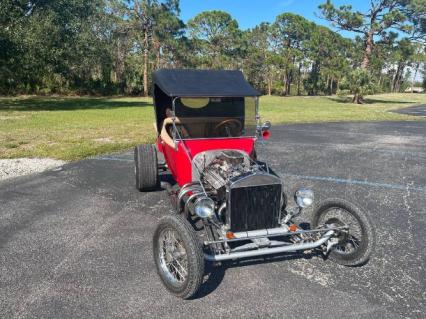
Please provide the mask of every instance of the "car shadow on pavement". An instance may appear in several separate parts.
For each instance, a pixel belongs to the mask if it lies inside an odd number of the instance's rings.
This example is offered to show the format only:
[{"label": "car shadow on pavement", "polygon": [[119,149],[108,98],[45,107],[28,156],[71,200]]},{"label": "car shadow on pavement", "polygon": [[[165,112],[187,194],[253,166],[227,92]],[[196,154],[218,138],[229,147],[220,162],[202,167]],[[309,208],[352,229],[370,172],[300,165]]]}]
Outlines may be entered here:
[{"label": "car shadow on pavement", "polygon": [[218,266],[211,263],[206,262],[205,275],[208,278],[204,282],[200,287],[196,294],[191,297],[190,300],[200,299],[208,295],[214,291],[220,285],[224,278],[225,274],[227,268],[222,265]]},{"label": "car shadow on pavement", "polygon": [[244,259],[236,261],[228,261],[215,264],[210,262],[206,262],[205,275],[207,278],[198,291],[190,300],[200,299],[208,295],[214,291],[219,287],[225,276],[225,274],[228,269],[240,267],[254,266],[260,264],[264,264],[280,262],[284,262],[294,260],[303,259],[307,260],[312,258],[315,256],[320,256],[321,254],[317,252],[305,253],[297,253],[288,253],[284,255],[273,255],[260,257],[253,259],[253,258],[244,260]]}]

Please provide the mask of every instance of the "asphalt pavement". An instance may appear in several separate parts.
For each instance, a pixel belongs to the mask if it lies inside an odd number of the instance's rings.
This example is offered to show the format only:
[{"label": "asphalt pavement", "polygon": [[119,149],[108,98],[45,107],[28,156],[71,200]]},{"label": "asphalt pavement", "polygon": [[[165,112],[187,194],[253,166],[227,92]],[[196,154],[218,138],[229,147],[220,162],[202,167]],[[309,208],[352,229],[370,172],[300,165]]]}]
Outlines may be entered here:
[{"label": "asphalt pavement", "polygon": [[[289,197],[300,186],[312,187],[317,203],[328,197],[342,197],[355,203],[369,213],[377,229],[377,247],[372,260],[363,267],[347,268],[313,255],[291,255],[207,267],[205,282],[194,299],[184,301],[171,296],[162,285],[156,273],[152,255],[152,235],[159,218],[172,212],[166,191],[139,193],[134,188],[132,152],[109,155],[68,164],[59,169],[0,182],[0,318],[308,318],[424,318],[426,293],[425,289],[426,121],[414,122],[338,123],[288,125],[273,127],[270,141],[258,145],[258,156],[269,163],[282,177]],[[310,211],[306,211],[299,221],[310,221]]]},{"label": "asphalt pavement", "polygon": [[415,105],[417,106],[413,106],[399,109],[393,111],[393,112],[403,114],[415,116],[421,116],[426,117],[426,105]]}]

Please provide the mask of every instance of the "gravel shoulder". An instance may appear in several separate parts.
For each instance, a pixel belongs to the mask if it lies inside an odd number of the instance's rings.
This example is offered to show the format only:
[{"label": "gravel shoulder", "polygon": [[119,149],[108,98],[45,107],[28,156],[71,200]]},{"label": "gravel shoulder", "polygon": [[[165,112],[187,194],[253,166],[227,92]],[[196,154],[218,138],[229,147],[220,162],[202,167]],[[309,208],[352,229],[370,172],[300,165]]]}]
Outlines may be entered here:
[{"label": "gravel shoulder", "polygon": [[53,169],[61,166],[67,163],[64,161],[46,158],[18,158],[16,159],[0,159],[0,181],[16,177],[42,172],[46,170]]}]

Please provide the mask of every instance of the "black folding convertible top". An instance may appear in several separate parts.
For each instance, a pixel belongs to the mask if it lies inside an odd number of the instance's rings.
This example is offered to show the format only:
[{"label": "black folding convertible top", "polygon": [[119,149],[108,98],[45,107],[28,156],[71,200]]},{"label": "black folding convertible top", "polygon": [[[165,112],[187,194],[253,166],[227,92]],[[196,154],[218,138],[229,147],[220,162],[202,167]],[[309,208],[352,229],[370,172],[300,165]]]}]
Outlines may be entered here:
[{"label": "black folding convertible top", "polygon": [[241,97],[258,96],[261,94],[253,88],[245,79],[241,71],[233,70],[206,70],[184,69],[161,69],[154,72],[153,76],[154,84],[160,88],[165,94],[171,97]]},{"label": "black folding convertible top", "polygon": [[173,101],[175,97],[196,97],[221,98],[220,103],[209,104],[209,106],[202,109],[193,110],[185,108],[178,98],[176,102],[176,106],[179,110],[178,114],[197,114],[201,116],[220,116],[217,114],[226,114],[243,113],[244,101],[244,97],[255,97],[261,95],[245,79],[242,72],[234,70],[206,70],[184,69],[161,69],[153,72],[153,93],[156,122],[158,133],[160,133],[162,124],[167,115],[167,109],[172,109]]}]

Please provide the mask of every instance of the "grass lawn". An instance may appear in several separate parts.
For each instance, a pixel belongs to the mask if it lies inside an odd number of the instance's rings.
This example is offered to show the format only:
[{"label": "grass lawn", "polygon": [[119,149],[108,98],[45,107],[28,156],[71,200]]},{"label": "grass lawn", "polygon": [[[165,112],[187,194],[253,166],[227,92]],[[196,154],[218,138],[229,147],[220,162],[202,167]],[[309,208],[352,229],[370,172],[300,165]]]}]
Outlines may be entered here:
[{"label": "grass lawn", "polygon": [[[113,98],[71,97],[24,97],[10,98],[2,97],[0,101],[0,158],[35,157],[47,157],[66,160],[75,160],[103,153],[108,153],[128,148],[139,143],[153,142],[155,137],[153,126],[154,118],[151,98],[131,98],[127,97]],[[273,124],[288,123],[300,123],[332,121],[370,121],[393,120],[420,120],[422,118],[388,112],[390,110],[417,104],[426,104],[426,94],[381,94],[367,97],[366,104],[361,106],[349,103],[347,99],[335,97],[262,97],[260,101],[261,118],[271,120]]]}]

